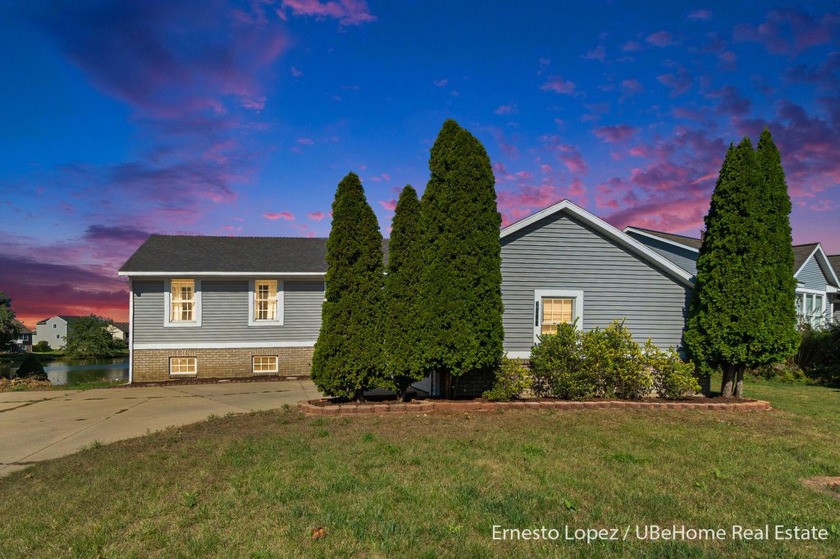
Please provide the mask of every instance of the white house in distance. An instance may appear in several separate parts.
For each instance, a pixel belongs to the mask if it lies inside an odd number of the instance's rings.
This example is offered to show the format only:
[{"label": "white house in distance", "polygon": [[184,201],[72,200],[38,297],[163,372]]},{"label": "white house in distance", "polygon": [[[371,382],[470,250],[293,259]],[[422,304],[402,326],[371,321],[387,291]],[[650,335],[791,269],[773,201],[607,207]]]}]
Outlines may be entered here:
[{"label": "white house in distance", "polygon": [[40,341],[46,341],[52,349],[63,349],[66,345],[66,341],[69,329],[73,321],[83,318],[79,316],[57,315],[52,317],[38,322],[33,337],[33,345],[37,345]]}]

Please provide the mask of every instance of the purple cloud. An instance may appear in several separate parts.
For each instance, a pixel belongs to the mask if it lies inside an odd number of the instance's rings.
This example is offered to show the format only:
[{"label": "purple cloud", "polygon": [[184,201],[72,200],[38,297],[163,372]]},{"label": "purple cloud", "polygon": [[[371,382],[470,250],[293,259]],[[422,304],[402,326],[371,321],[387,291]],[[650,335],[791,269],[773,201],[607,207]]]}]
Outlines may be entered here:
[{"label": "purple cloud", "polygon": [[712,17],[712,12],[707,9],[699,9],[691,12],[687,15],[687,19],[693,21],[709,21]]},{"label": "purple cloud", "polygon": [[559,94],[572,95],[576,94],[576,86],[574,82],[565,80],[560,76],[553,76],[548,79],[548,81],[541,86],[541,90],[546,91],[551,91]]},{"label": "purple cloud", "polygon": [[605,126],[594,129],[593,132],[597,137],[608,143],[612,143],[623,142],[629,139],[639,131],[637,128],[634,128],[626,124],[618,124],[620,125],[609,126]]},{"label": "purple cloud", "polygon": [[766,16],[764,21],[760,25],[743,24],[737,25],[733,31],[733,39],[738,42],[756,42],[762,44],[770,53],[779,54],[795,55],[818,45],[827,44],[837,40],[840,33],[840,14],[833,12],[827,13],[819,17],[814,17],[796,8],[773,9]]},{"label": "purple cloud", "polygon": [[584,59],[597,60],[604,63],[606,56],[606,51],[604,46],[599,46],[587,52],[586,54],[581,57]]},{"label": "purple cloud", "polygon": [[665,31],[661,31],[656,33],[651,34],[646,37],[645,41],[650,44],[657,47],[662,47],[669,46],[674,44],[674,40],[673,35],[669,32]]},{"label": "purple cloud", "polygon": [[665,74],[657,76],[657,81],[671,89],[671,96],[675,97],[685,93],[693,86],[693,79],[690,73],[684,68],[680,66],[675,73]]},{"label": "purple cloud", "polygon": [[370,13],[367,3],[363,0],[332,0],[322,3],[318,0],[283,0],[281,10],[290,10],[293,15],[300,16],[310,16],[320,19],[330,18],[339,20],[341,25],[359,25],[376,21],[377,18]]},{"label": "purple cloud", "polygon": [[276,220],[281,219],[287,221],[295,221],[295,216],[291,212],[285,211],[280,212],[269,212],[263,213],[263,217],[270,220]]},{"label": "purple cloud", "polygon": [[741,95],[734,86],[728,85],[710,94],[711,97],[720,99],[715,109],[716,113],[730,116],[741,117],[750,112],[751,108],[751,101]]}]

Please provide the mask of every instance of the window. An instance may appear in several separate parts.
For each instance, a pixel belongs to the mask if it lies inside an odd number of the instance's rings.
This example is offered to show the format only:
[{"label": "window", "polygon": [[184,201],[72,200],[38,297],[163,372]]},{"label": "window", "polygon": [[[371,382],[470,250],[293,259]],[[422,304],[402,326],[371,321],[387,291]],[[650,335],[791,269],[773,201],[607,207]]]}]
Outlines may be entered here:
[{"label": "window", "polygon": [[171,280],[171,294],[170,317],[170,322],[194,322],[195,298],[194,280]]},{"label": "window", "polygon": [[256,279],[250,281],[248,321],[249,326],[277,326],[283,324],[284,299],[284,286],[282,280],[270,279]]},{"label": "window", "polygon": [[563,323],[572,323],[574,314],[574,298],[543,298],[542,303],[543,308],[542,317],[540,324],[542,335],[547,334],[556,333],[558,324]]},{"label": "window", "polygon": [[256,321],[277,320],[277,280],[259,280],[255,282],[254,301],[254,318]]},{"label": "window", "polygon": [[583,316],[584,294],[583,290],[571,290],[539,289],[534,291],[534,343],[539,343],[539,336],[555,333],[557,329],[557,325],[563,323],[575,323],[578,329],[582,328]]},{"label": "window", "polygon": [[816,293],[798,292],[796,295],[796,312],[799,319],[800,323],[809,325],[814,328],[822,328],[824,325],[825,301],[824,294]]},{"label": "window", "polygon": [[170,375],[193,375],[197,374],[197,358],[193,357],[170,357]]},{"label": "window", "polygon": [[173,279],[164,281],[164,327],[201,327],[201,280],[187,279]]},{"label": "window", "polygon": [[278,356],[253,356],[253,365],[252,369],[254,374],[263,373],[277,373],[279,370]]}]

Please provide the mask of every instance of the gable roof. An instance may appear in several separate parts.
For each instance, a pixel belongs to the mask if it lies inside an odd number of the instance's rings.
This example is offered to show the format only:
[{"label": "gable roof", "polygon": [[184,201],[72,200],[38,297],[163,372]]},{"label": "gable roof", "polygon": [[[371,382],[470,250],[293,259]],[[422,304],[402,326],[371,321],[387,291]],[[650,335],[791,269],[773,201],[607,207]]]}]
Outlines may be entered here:
[{"label": "gable roof", "polygon": [[58,318],[69,324],[69,323],[83,318],[82,316],[68,315],[54,315],[56,316],[49,317],[40,321],[35,324],[39,325],[46,324],[47,321],[53,318]]},{"label": "gable roof", "polygon": [[[174,274],[188,276],[272,275],[305,276],[323,276],[326,272],[326,238],[276,237],[236,237],[152,235],[137,250],[119,270],[119,276],[170,276]],[[383,240],[383,251],[387,257],[387,240]]]},{"label": "gable roof", "polygon": [[502,239],[541,220],[558,213],[564,213],[591,227],[605,236],[609,240],[618,246],[632,253],[672,278],[687,286],[692,286],[692,275],[688,272],[674,263],[625,233],[568,200],[564,200],[529,216],[502,229],[500,235]]},{"label": "gable roof", "polygon": [[30,334],[32,333],[30,329],[23,324],[23,323],[16,319],[12,319],[13,326],[14,325],[17,329],[19,334]]},{"label": "gable roof", "polygon": [[653,230],[630,226],[624,228],[624,233],[634,233],[664,241],[668,243],[677,245],[698,253],[702,243],[702,239]]},{"label": "gable roof", "polygon": [[829,284],[835,287],[840,287],[840,281],[837,273],[832,263],[822,248],[821,243],[812,243],[810,244],[794,246],[795,264],[794,268],[795,270],[794,277],[798,276],[807,263],[812,257],[815,258]]},{"label": "gable roof", "polygon": [[840,254],[836,255],[826,255],[836,275],[840,278]]},{"label": "gable roof", "polygon": [[129,323],[127,322],[114,322],[113,321],[112,326],[121,331],[125,333],[129,333]]}]

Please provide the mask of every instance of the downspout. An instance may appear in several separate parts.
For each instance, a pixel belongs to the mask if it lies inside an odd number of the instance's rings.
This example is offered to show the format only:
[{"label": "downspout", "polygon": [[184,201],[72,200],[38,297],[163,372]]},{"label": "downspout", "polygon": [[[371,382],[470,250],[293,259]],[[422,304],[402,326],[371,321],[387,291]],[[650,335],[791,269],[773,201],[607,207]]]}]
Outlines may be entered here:
[{"label": "downspout", "polygon": [[133,285],[132,280],[129,276],[129,345],[129,367],[128,384],[133,384],[133,367],[134,357],[133,353],[134,337],[134,324],[133,301]]}]

